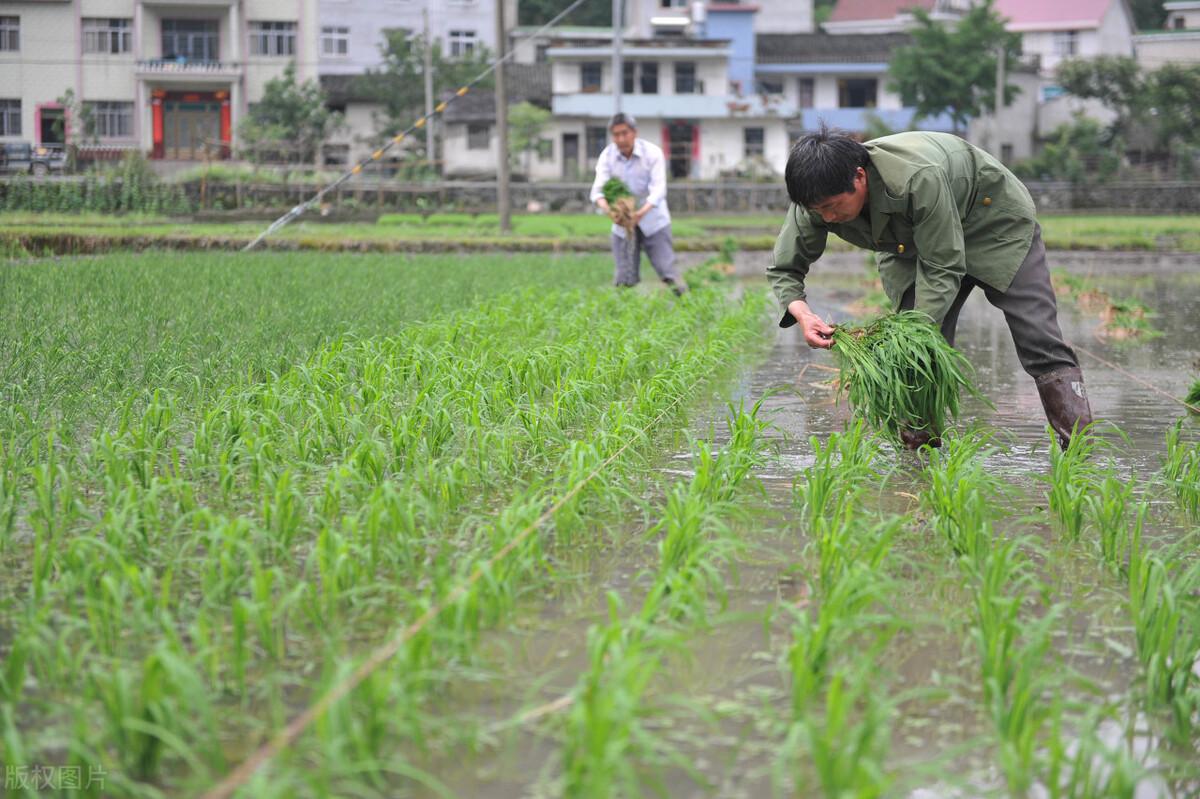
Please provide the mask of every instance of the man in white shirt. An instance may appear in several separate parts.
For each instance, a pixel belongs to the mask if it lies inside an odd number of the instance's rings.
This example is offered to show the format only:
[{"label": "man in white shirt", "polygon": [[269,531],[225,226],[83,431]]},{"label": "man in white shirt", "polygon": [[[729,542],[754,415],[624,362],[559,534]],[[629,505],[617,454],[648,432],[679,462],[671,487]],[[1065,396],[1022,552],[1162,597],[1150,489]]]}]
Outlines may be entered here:
[{"label": "man in white shirt", "polygon": [[641,252],[644,248],[656,273],[677,294],[687,293],[687,286],[681,279],[675,261],[666,193],[666,172],[664,155],[659,147],[637,136],[637,122],[631,114],[617,113],[608,125],[613,141],[603,150],[598,159],[590,199],[607,213],[612,213],[603,195],[603,186],[611,178],[616,177],[623,181],[633,194],[638,204],[635,214],[634,243],[626,242],[627,230],[616,223],[612,227],[612,248],[615,264],[614,285],[619,286],[633,286],[639,281]]}]

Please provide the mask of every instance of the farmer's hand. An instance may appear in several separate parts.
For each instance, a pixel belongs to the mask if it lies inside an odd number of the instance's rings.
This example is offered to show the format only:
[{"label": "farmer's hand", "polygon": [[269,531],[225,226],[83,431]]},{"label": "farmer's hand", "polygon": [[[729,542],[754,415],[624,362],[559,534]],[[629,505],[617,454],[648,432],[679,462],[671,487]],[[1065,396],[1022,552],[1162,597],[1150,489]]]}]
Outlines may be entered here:
[{"label": "farmer's hand", "polygon": [[645,216],[649,213],[653,206],[648,204],[639,209],[638,209],[634,215],[634,224],[640,223]]},{"label": "farmer's hand", "polygon": [[597,206],[605,213],[611,215],[611,211],[608,201],[603,197],[599,197],[597,200]]},{"label": "farmer's hand", "polygon": [[797,300],[790,303],[787,310],[796,320],[802,331],[806,343],[813,348],[829,349],[832,345],[833,327],[827,324],[816,314],[809,307],[803,300]]}]

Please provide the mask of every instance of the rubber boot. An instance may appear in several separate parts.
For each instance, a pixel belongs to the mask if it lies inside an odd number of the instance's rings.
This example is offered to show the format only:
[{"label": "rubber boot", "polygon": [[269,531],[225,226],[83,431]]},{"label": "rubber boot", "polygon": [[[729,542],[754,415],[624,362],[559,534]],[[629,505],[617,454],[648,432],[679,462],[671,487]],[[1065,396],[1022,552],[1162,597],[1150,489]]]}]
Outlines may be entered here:
[{"label": "rubber boot", "polygon": [[941,444],[941,440],[939,436],[933,435],[930,431],[924,430],[915,430],[905,429],[900,432],[901,441],[908,450],[916,450],[923,446],[928,446],[932,448],[940,448]]},{"label": "rubber boot", "polygon": [[1049,423],[1057,435],[1061,448],[1065,450],[1068,446],[1074,431],[1083,429],[1092,423],[1093,419],[1083,380],[1082,371],[1077,367],[1064,367],[1034,378]]}]

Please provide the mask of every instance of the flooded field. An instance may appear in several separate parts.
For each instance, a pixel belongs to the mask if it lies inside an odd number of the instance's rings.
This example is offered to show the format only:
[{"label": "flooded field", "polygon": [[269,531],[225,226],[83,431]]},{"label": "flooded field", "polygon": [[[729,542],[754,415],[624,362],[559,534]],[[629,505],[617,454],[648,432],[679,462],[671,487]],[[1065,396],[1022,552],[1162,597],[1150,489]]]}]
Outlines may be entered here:
[{"label": "flooded field", "polygon": [[[1055,676],[1037,686],[1035,703],[1053,714],[1062,729],[1039,728],[1033,749],[1044,750],[1053,737],[1075,758],[1078,776],[1055,785],[1035,766],[1026,787],[1006,779],[1000,737],[981,697],[979,654],[974,650],[970,593],[945,551],[925,530],[931,515],[918,498],[928,486],[926,457],[885,448],[879,475],[862,487],[864,514],[900,514],[906,522],[893,547],[888,602],[899,620],[878,652],[869,634],[843,643],[857,645],[887,697],[887,745],[878,752],[856,752],[887,775],[879,793],[891,796],[1200,796],[1197,693],[1191,698],[1191,740],[1171,740],[1138,699],[1145,676],[1137,655],[1137,634],[1119,577],[1104,569],[1086,542],[1066,541],[1047,506],[1050,463],[1046,422],[1033,381],[1021,370],[1002,315],[977,291],[963,310],[956,343],[974,365],[977,384],[995,407],[969,402],[958,427],[991,437],[980,463],[1000,487],[997,538],[1016,541],[1030,562],[1028,590],[1021,604],[1017,630],[1048,626],[1038,666]],[[648,767],[646,790],[672,796],[831,795],[818,766],[799,764],[811,753],[787,733],[792,699],[787,658],[793,614],[816,606],[811,534],[795,490],[817,459],[809,436],[823,441],[853,422],[848,407],[835,401],[830,356],[808,348],[793,329],[777,331],[769,349],[744,368],[711,413],[692,423],[693,434],[724,445],[724,401],[748,406],[760,401],[770,454],[755,473],[765,492],[734,525],[742,544],[720,613],[688,637],[644,696],[645,732],[673,748],[672,758],[640,751]],[[1115,474],[1132,482],[1150,510],[1144,536],[1165,550],[1182,545],[1182,569],[1194,564],[1196,521],[1180,512],[1160,481],[1168,429],[1187,412],[1169,397],[1183,397],[1200,369],[1200,260],[1194,257],[1070,254],[1057,257],[1055,265],[1147,303],[1164,335],[1145,342],[1107,342],[1097,336],[1098,318],[1065,301],[1059,311],[1065,336],[1078,347],[1103,447],[1100,459]],[[584,655],[587,628],[604,621],[603,592],[612,591],[633,605],[647,589],[656,556],[653,542],[639,546],[636,520],[621,536],[627,543],[581,556],[579,586],[550,598],[542,611],[493,641],[511,667],[498,682],[524,690],[504,692],[497,717],[553,706],[547,716],[500,734],[488,751],[457,764],[430,763],[455,795],[536,796],[560,793],[558,698],[566,699],[588,665]],[[810,304],[833,322],[854,318],[847,308],[863,295],[866,274],[858,256],[833,256],[810,275]],[[681,451],[659,464],[664,480],[691,476],[689,452]],[[739,262],[740,292],[762,291],[757,261]],[[1183,627],[1200,642],[1200,603],[1190,598]],[[445,712],[477,714],[475,696],[451,698]],[[1159,394],[1134,381],[1130,374],[1159,387]],[[852,748],[862,740],[848,736],[837,743]],[[1111,777],[1123,769],[1133,776],[1125,782]]]},{"label": "flooded field", "polygon": [[[1098,313],[1069,301],[1060,308],[1065,335],[1079,347],[1098,432],[1064,454],[1051,448],[1034,382],[1022,373],[1001,315],[977,293],[963,310],[957,340],[992,406],[972,400],[941,452],[904,453],[866,431],[835,398],[833,360],[771,324],[761,253],[739,253],[738,276],[677,299],[649,283],[636,293],[610,290],[608,257],[253,255],[196,254],[26,260],[0,271],[0,554],[0,746],[12,796],[57,792],[29,781],[75,769],[98,778],[71,795],[133,797],[660,796],[681,797],[1190,797],[1200,795],[1200,567],[1195,556],[1200,500],[1200,427],[1178,403],[1200,371],[1200,261],[1194,256],[1060,255],[1051,260],[1097,296],[1139,299],[1160,335],[1141,341],[1098,337]],[[810,275],[811,305],[837,323],[873,288],[860,255],[831,253]]]}]

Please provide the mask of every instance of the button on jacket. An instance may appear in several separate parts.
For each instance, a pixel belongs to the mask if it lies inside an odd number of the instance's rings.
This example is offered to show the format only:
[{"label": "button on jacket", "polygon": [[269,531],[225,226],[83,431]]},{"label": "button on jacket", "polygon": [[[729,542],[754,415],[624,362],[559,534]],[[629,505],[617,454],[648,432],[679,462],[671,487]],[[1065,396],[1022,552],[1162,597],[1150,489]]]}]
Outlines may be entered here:
[{"label": "button on jacket", "polygon": [[[667,186],[664,155],[661,148],[641,138],[636,138],[630,157],[626,158],[614,143],[610,143],[599,156],[596,167],[596,177],[589,197],[593,203],[603,195],[603,186],[612,176],[621,179],[635,196],[638,209],[648,202],[653,206],[641,220],[638,227],[647,238],[670,225],[671,220],[666,197]],[[620,238],[625,236],[625,229],[614,224],[611,231]]]},{"label": "button on jacket", "polygon": [[915,284],[915,308],[928,314],[939,325],[951,305],[966,274],[1000,291],[1007,290],[1031,246],[1036,223],[1036,209],[1026,187],[993,156],[955,136],[941,133],[906,132],[865,142],[871,160],[866,168],[868,196],[863,215],[849,222],[826,224],[818,214],[792,203],[776,242],[768,278],[785,312],[780,326],[795,324],[785,309],[790,302],[805,298],[805,279],[810,265],[823,254],[829,232],[856,246],[876,251],[882,285],[896,310],[905,291]]}]

